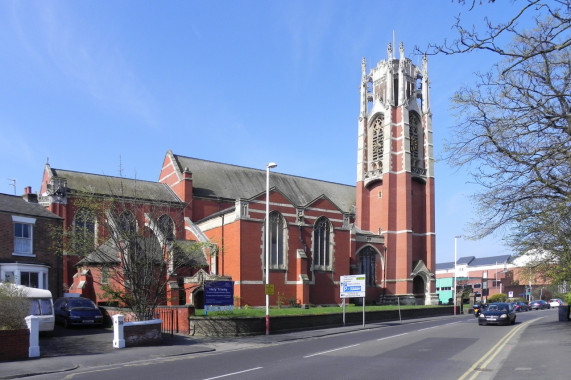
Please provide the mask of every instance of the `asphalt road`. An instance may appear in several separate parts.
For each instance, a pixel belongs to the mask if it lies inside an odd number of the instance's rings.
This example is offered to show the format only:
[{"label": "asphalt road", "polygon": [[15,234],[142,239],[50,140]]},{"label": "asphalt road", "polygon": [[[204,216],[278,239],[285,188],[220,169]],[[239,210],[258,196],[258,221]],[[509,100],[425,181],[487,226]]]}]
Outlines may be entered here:
[{"label": "asphalt road", "polygon": [[212,353],[166,358],[123,365],[119,364],[82,370],[66,375],[48,376],[44,379],[69,378],[85,380],[106,378],[137,379],[195,379],[295,379],[299,378],[324,379],[462,379],[491,379],[500,371],[508,358],[517,362],[521,359],[508,355],[519,341],[528,325],[528,321],[548,316],[554,319],[555,311],[546,310],[520,313],[514,326],[478,326],[477,321],[473,316],[447,317],[408,324],[388,324],[383,327],[315,338],[268,344],[253,344],[245,346],[230,346]]}]

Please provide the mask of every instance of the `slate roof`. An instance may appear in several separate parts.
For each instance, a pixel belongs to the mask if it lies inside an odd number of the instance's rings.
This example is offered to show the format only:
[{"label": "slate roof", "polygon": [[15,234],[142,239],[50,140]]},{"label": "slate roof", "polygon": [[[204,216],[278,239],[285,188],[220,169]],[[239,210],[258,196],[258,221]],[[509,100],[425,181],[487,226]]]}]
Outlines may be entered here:
[{"label": "slate roof", "polygon": [[66,179],[68,191],[75,192],[83,192],[87,191],[98,195],[117,196],[123,196],[127,198],[148,199],[163,202],[171,202],[180,203],[180,200],[168,185],[158,182],[148,181],[103,175],[92,174],[66,170],[51,168],[52,175],[58,177]]},{"label": "slate roof", "polygon": [[437,263],[436,266],[436,270],[440,270],[453,269],[454,267],[454,262],[448,262],[444,263]]},{"label": "slate roof", "polygon": [[44,207],[37,203],[28,202],[21,197],[12,195],[4,194],[0,193],[0,212],[5,212],[7,213],[33,217],[40,217],[58,219],[62,219],[57,215],[49,211]]},{"label": "slate roof", "polygon": [[486,266],[506,263],[510,263],[511,255],[497,255],[499,256],[494,256],[479,258],[474,259],[470,264],[470,266]]},{"label": "slate roof", "polygon": [[457,260],[457,265],[471,265],[471,262],[476,258],[473,256],[465,256],[467,257],[462,257]]},{"label": "slate roof", "polygon": [[[186,168],[192,173],[194,196],[220,198],[232,200],[241,199],[250,199],[265,192],[266,186],[266,170],[250,168],[204,160],[177,155],[173,155],[181,172]],[[270,176],[270,187],[274,188],[285,196],[297,207],[304,207],[322,196],[324,196],[333,202],[342,212],[351,213],[355,204],[355,186],[341,184],[279,173],[272,170]]]},{"label": "slate roof", "polygon": [[[76,264],[76,266],[89,265],[116,265],[120,264],[119,255],[120,253],[115,242],[109,239],[107,241],[98,247],[98,249],[90,253]],[[202,253],[197,251],[193,251],[193,247],[194,241],[176,240],[176,244],[175,249],[185,251],[185,255],[192,254],[189,258],[187,265],[195,267],[204,267],[208,266],[206,259]],[[143,246],[143,251],[149,250],[148,254],[152,254],[158,261],[163,261],[163,254],[162,250],[155,240],[157,239],[138,237],[138,243]]]},{"label": "slate roof", "polygon": [[[472,267],[483,266],[487,266],[499,264],[509,263],[513,260],[511,255],[498,255],[496,256],[492,256],[480,258],[476,258],[475,256],[470,256],[462,257],[457,260],[457,265],[467,265],[472,268]],[[454,262],[446,262],[444,263],[436,263],[436,270],[454,269]]]}]

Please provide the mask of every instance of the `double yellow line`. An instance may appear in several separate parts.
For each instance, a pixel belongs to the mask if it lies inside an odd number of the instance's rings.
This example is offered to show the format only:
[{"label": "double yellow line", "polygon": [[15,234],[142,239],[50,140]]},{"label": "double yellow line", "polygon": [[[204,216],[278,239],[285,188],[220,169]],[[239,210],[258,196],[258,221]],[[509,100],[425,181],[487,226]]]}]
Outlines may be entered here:
[{"label": "double yellow line", "polygon": [[511,331],[501,339],[484,355],[467,370],[458,380],[465,380],[463,379],[473,380],[490,364],[501,351],[510,339],[515,336],[518,332],[526,327],[533,322],[538,320],[542,318],[535,318],[535,319],[524,322],[510,330]]}]

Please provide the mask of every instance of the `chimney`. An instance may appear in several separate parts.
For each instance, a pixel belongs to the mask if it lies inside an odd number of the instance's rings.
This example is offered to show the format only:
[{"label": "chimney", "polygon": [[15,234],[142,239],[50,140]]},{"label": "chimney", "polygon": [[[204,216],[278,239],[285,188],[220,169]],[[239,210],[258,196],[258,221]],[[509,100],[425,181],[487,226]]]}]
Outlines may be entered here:
[{"label": "chimney", "polygon": [[24,200],[30,203],[38,203],[38,198],[37,194],[34,194],[33,195],[31,186],[27,186],[29,187],[25,187],[25,193],[22,197]]}]

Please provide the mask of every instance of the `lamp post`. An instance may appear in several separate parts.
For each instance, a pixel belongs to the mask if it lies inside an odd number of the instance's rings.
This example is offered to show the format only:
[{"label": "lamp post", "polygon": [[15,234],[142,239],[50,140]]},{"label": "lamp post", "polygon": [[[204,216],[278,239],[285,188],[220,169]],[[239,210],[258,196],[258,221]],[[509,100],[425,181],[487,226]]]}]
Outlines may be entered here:
[{"label": "lamp post", "polygon": [[270,223],[269,218],[269,185],[270,169],[274,168],[278,165],[272,161],[266,165],[266,214],[265,237],[265,302],[266,308],[265,319],[266,335],[269,335],[270,328],[269,309],[269,296],[268,292],[269,278],[269,253],[270,249],[269,234]]},{"label": "lamp post", "polygon": [[454,277],[453,286],[454,306],[454,315],[458,314],[457,313],[457,240],[462,237],[460,236],[455,236],[454,239]]}]

